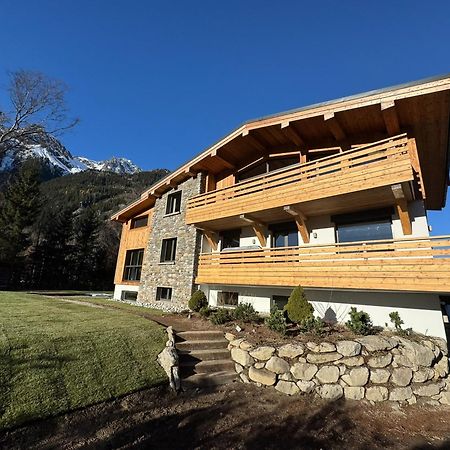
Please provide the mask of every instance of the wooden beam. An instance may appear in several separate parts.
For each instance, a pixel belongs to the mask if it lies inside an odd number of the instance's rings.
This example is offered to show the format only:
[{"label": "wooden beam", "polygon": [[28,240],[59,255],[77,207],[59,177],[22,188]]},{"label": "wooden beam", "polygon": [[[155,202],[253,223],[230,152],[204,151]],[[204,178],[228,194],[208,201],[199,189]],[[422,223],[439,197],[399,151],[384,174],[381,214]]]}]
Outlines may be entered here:
[{"label": "wooden beam", "polygon": [[218,155],[217,150],[214,150],[211,154],[211,156],[216,158],[217,159],[224,165],[228,168],[233,170],[235,169],[235,165],[229,161],[228,161],[221,156]]},{"label": "wooden beam", "polygon": [[210,246],[213,251],[217,251],[218,245],[218,241],[219,237],[218,234],[212,231],[208,230],[203,230],[203,233]]},{"label": "wooden beam", "polygon": [[265,231],[265,224],[255,219],[250,216],[245,214],[241,214],[239,218],[249,223],[258,239],[260,243],[261,247],[266,247],[267,243],[267,241]]},{"label": "wooden beam", "polygon": [[392,191],[395,199],[395,204],[397,213],[399,217],[404,235],[412,235],[412,226],[408,208],[408,204],[404,190],[402,184],[396,184],[391,186]]},{"label": "wooden beam", "polygon": [[399,134],[400,134],[400,126],[398,117],[397,112],[395,106],[395,101],[389,101],[387,102],[381,102],[380,107],[381,105],[381,110],[386,129],[389,136],[393,136]]},{"label": "wooden beam", "polygon": [[299,232],[300,232],[302,239],[304,243],[310,243],[309,232],[307,226],[307,217],[303,213],[290,205],[289,205],[284,207],[284,210],[288,213],[293,216],[297,226]]},{"label": "wooden beam", "polygon": [[324,120],[329,130],[334,137],[337,141],[342,141],[346,140],[346,135],[342,127],[336,117],[333,111],[332,113],[328,113],[324,114]]},{"label": "wooden beam", "polygon": [[193,169],[188,167],[184,170],[184,174],[185,174],[191,177],[196,177],[198,173],[195,169],[194,171]]},{"label": "wooden beam", "polygon": [[263,143],[257,138],[253,135],[250,134],[249,130],[244,130],[242,133],[242,137],[245,138],[245,142],[250,144],[251,146],[260,151],[263,152],[265,151],[267,146]]},{"label": "wooden beam", "polygon": [[304,141],[298,132],[292,127],[288,121],[286,121],[281,123],[281,129],[285,136],[295,144],[302,148],[303,148],[307,147]]}]

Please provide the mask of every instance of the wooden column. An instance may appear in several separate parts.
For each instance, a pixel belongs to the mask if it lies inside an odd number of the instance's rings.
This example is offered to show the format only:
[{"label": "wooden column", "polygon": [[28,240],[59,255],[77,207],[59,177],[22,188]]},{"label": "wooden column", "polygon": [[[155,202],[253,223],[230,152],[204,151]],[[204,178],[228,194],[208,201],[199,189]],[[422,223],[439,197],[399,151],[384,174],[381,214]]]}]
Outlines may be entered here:
[{"label": "wooden column", "polygon": [[302,239],[304,243],[308,243],[310,242],[309,233],[307,225],[307,217],[300,211],[296,209],[291,206],[285,206],[284,209],[285,211],[293,216],[297,226],[298,230],[300,233],[302,237]]},{"label": "wooden column", "polygon": [[401,184],[391,185],[391,187],[395,200],[395,204],[397,213],[399,217],[404,235],[412,235],[412,226],[410,217],[408,209],[408,203],[405,195],[404,190]]}]

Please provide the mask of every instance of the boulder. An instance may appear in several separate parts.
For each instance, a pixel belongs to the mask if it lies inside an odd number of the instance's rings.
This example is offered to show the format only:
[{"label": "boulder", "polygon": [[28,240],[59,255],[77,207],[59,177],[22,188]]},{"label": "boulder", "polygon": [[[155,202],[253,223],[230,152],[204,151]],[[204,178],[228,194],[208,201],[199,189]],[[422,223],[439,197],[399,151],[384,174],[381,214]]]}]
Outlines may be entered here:
[{"label": "boulder", "polygon": [[250,381],[248,377],[245,373],[241,373],[240,376],[240,380],[241,378],[242,382],[246,383],[250,383]]},{"label": "boulder", "polygon": [[360,367],[351,369],[350,373],[346,374],[341,377],[346,384],[350,386],[364,386],[367,384],[369,377],[369,369],[366,367]]},{"label": "boulder", "polygon": [[414,372],[412,381],[416,383],[423,383],[427,381],[432,379],[434,376],[435,372],[433,369],[429,368],[422,368],[415,372]]},{"label": "boulder", "polygon": [[252,357],[245,351],[241,349],[234,347],[231,350],[231,357],[233,361],[245,367],[252,365],[254,361]]},{"label": "boulder", "polygon": [[237,363],[235,363],[235,370],[239,375],[243,370],[243,366]]},{"label": "boulder", "polygon": [[406,387],[401,387],[393,388],[390,392],[389,396],[389,400],[394,401],[406,401],[412,398],[413,394],[412,390],[410,386]]},{"label": "boulder", "polygon": [[388,370],[384,369],[372,369],[370,372],[370,381],[375,384],[383,384],[388,382],[390,377],[390,373]]},{"label": "boulder", "polygon": [[274,385],[276,380],[276,376],[274,372],[269,371],[266,369],[255,369],[254,367],[250,367],[248,376],[252,380],[263,385],[270,386]]},{"label": "boulder", "polygon": [[332,352],[336,351],[336,347],[335,344],[325,342],[317,344],[313,342],[308,342],[306,345],[308,349],[312,351],[312,352],[321,353],[325,353]]},{"label": "boulder", "polygon": [[294,378],[290,372],[285,372],[287,373],[280,374],[279,378],[280,380],[289,381],[293,381],[294,379]]},{"label": "boulder", "polygon": [[449,367],[448,358],[444,355],[434,367],[435,373],[437,377],[443,378],[447,376],[449,372]]},{"label": "boulder", "polygon": [[434,343],[437,345],[444,356],[448,356],[448,345],[447,341],[441,338],[433,338]]},{"label": "boulder", "polygon": [[397,368],[393,369],[391,378],[391,382],[397,385],[398,386],[407,386],[411,383],[413,373],[411,369],[409,368],[403,367],[399,367],[401,368]]},{"label": "boulder", "polygon": [[293,382],[286,381],[282,380],[279,380],[275,387],[276,390],[285,394],[290,395],[294,395],[299,393],[300,391],[299,387]]},{"label": "boulder", "polygon": [[344,387],[344,396],[346,399],[355,400],[360,400],[364,398],[365,391],[365,387]]},{"label": "boulder", "polygon": [[309,353],[306,358],[309,363],[319,364],[331,362],[336,361],[342,359],[342,355],[336,352],[332,352],[328,353]]},{"label": "boulder", "polygon": [[236,336],[234,334],[230,333],[226,332],[228,333],[225,333],[225,339],[229,341],[232,341],[236,339]]},{"label": "boulder", "polygon": [[435,357],[433,350],[427,346],[400,337],[399,339],[400,343],[399,347],[401,354],[409,360],[412,366],[417,366],[430,367],[434,361]]},{"label": "boulder", "polygon": [[254,346],[247,341],[243,340],[245,341],[242,341],[239,347],[241,349],[247,351],[252,350]]},{"label": "boulder", "polygon": [[450,391],[445,391],[443,392],[442,392],[439,400],[441,404],[448,405],[450,405]]},{"label": "boulder", "polygon": [[278,350],[278,356],[281,357],[291,358],[295,358],[303,354],[304,353],[304,349],[303,345],[295,343],[296,344],[288,344],[281,346]]},{"label": "boulder", "polygon": [[342,341],[339,341],[336,345],[337,352],[344,356],[345,357],[351,357],[359,355],[361,352],[361,344],[357,342],[353,341],[346,340]]},{"label": "boulder", "polygon": [[370,335],[371,336],[366,336],[356,339],[360,344],[365,347],[367,351],[371,352],[387,350],[390,350],[398,345],[397,340],[380,336]]},{"label": "boulder", "polygon": [[353,357],[349,357],[341,359],[337,362],[334,363],[337,364],[343,364],[347,366],[352,367],[360,366],[364,364],[364,358],[361,356],[355,356]]},{"label": "boulder", "polygon": [[237,338],[239,339],[235,339],[231,341],[230,340],[230,345],[233,347],[239,347],[241,343],[246,339],[243,338]]},{"label": "boulder", "polygon": [[327,384],[316,387],[316,391],[318,395],[322,398],[332,400],[336,400],[342,397],[343,395],[343,388],[338,384]]},{"label": "boulder", "polygon": [[444,385],[442,382],[440,383],[421,384],[413,386],[413,393],[416,395],[423,397],[431,397],[439,394],[444,387]]},{"label": "boulder", "polygon": [[301,362],[294,364],[290,369],[290,370],[292,374],[296,379],[306,381],[310,381],[314,376],[317,373],[318,369],[317,365],[313,364],[305,363],[299,363]]},{"label": "boulder", "polygon": [[298,380],[296,384],[302,392],[309,393],[313,391],[316,385],[313,381],[308,381]]},{"label": "boulder", "polygon": [[289,372],[290,368],[290,365],[283,359],[276,356],[272,356],[267,362],[265,366],[265,368],[277,374],[281,374],[287,372]]},{"label": "boulder", "polygon": [[254,362],[254,366],[256,369],[260,369],[265,367],[265,362],[256,362],[255,364]]},{"label": "boulder", "polygon": [[263,361],[268,360],[271,358],[275,351],[275,347],[265,346],[261,346],[251,351],[250,354],[252,357],[258,360],[262,360]]},{"label": "boulder", "polygon": [[340,375],[339,368],[335,366],[322,366],[318,371],[315,376],[322,384],[327,384],[336,383],[338,380]]},{"label": "boulder", "polygon": [[387,354],[383,355],[374,356],[370,358],[369,357],[368,363],[369,367],[378,368],[383,368],[391,364],[393,356],[389,353],[388,352]]},{"label": "boulder", "polygon": [[366,390],[366,399],[371,401],[378,402],[385,401],[389,398],[389,393],[387,388],[382,386],[371,386],[373,387],[368,387]]}]

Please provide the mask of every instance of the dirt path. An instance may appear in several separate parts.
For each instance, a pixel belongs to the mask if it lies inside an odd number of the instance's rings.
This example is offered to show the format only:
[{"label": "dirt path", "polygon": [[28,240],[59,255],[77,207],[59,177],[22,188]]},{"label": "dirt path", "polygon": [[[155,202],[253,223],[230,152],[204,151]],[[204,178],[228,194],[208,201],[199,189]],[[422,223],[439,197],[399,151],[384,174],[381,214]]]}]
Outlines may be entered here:
[{"label": "dirt path", "polygon": [[283,396],[270,389],[236,383],[213,391],[188,392],[176,396],[162,387],[129,395],[121,399],[97,405],[59,417],[40,422],[0,435],[0,449],[105,449],[117,448],[130,449],[183,449],[206,448],[229,449],[276,449],[287,448],[312,449],[450,449],[450,408],[413,405],[402,409],[388,403],[373,405],[363,402],[349,402],[341,401],[330,403],[313,399],[309,396],[295,397]]}]

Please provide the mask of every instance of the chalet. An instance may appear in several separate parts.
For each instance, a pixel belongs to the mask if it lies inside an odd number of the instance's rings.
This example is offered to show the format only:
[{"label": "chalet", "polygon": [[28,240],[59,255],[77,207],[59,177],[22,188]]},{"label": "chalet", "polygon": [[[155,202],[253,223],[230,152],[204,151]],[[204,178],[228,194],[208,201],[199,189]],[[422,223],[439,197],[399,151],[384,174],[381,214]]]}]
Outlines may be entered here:
[{"label": "chalet", "polygon": [[148,189],[134,202],[115,214],[112,219],[122,223],[123,228],[115,280],[115,298],[143,302],[172,302],[185,305],[195,289],[203,289],[211,306],[232,307],[242,302],[251,303],[259,312],[268,313],[273,305],[283,308],[293,287],[303,285],[318,315],[337,322],[346,320],[351,306],[367,311],[376,325],[385,326],[391,311],[398,311],[406,326],[423,333],[445,337],[440,298],[450,293],[450,236],[431,236],[426,212],[445,207],[449,172],[450,75],[369,92],[281,113],[247,122]]}]

